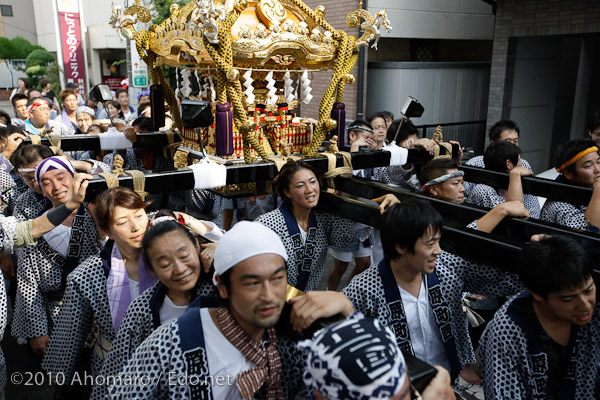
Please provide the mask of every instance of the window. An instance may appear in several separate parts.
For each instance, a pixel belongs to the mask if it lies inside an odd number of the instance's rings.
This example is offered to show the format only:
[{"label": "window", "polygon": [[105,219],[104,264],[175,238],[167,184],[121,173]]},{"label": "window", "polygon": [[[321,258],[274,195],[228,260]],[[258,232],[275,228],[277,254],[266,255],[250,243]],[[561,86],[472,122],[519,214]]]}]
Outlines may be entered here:
[{"label": "window", "polygon": [[12,7],[11,5],[0,5],[0,12],[2,16],[11,17],[13,16],[13,12]]}]

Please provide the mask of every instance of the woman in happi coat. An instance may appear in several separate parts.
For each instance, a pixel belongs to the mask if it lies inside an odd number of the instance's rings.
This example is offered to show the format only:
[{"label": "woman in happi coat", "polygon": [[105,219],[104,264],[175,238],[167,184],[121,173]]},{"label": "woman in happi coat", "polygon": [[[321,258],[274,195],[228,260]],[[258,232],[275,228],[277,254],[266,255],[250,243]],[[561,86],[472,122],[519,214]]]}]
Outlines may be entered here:
[{"label": "woman in happi coat", "polygon": [[100,373],[103,361],[109,348],[117,333],[124,314],[132,300],[155,283],[156,279],[145,267],[141,254],[142,240],[148,226],[148,217],[144,209],[149,204],[130,188],[118,187],[106,190],[97,197],[94,211],[98,227],[106,233],[110,239],[99,254],[88,258],[82,263],[68,276],[62,310],[51,336],[50,340],[42,365],[52,376],[56,383],[70,382],[77,368],[86,363],[82,361],[91,351],[91,366],[94,377]]},{"label": "woman in happi coat", "polygon": [[[179,220],[172,216],[155,217],[143,240],[142,253],[146,267],[160,280],[154,286],[132,301],[124,317],[117,336],[110,349],[101,374],[105,379],[110,376],[116,376],[140,344],[158,327],[171,320],[178,318],[195,298],[201,298],[203,306],[214,304],[218,296],[209,272],[216,246],[209,246],[200,254],[201,249],[198,240],[187,227],[215,243],[223,235],[222,231],[212,223],[198,220],[180,213]],[[94,386],[92,399],[102,399],[106,397],[107,386]]]},{"label": "woman in happi coat", "polygon": [[316,174],[311,166],[301,161],[289,161],[281,169],[276,179],[278,191],[283,203],[278,209],[262,215],[255,219],[274,231],[280,236],[288,254],[288,283],[304,292],[316,290],[321,280],[324,270],[324,265],[328,246],[340,251],[350,252],[358,250],[358,240],[355,236],[353,221],[335,216],[331,214],[314,210],[318,203],[320,192],[320,184]]}]

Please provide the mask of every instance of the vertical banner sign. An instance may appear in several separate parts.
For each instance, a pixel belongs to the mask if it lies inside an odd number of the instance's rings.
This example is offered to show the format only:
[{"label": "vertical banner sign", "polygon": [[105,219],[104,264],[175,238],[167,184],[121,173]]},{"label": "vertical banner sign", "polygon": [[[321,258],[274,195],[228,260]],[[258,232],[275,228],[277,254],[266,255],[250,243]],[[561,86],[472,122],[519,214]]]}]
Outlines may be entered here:
[{"label": "vertical banner sign", "polygon": [[78,0],[57,0],[60,25],[60,31],[65,73],[65,77],[66,83],[74,83],[78,86],[78,90],[81,95],[85,97],[85,70],[79,14]]}]

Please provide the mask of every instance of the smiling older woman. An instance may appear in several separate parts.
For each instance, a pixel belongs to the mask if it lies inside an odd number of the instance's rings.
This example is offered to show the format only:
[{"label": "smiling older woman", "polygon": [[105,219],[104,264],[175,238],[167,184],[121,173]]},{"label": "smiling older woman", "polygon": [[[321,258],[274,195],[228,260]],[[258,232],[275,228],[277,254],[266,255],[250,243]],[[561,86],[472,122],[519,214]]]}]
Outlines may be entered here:
[{"label": "smiling older woman", "polygon": [[[201,297],[203,303],[218,296],[211,279],[213,273],[209,273],[210,263],[202,269],[199,240],[191,232],[197,233],[214,242],[218,241],[223,233],[214,223],[198,220],[181,213],[177,219],[170,213],[161,210],[158,215],[163,215],[154,219],[142,242],[143,248],[142,253],[146,267],[160,280],[154,286],[132,301],[123,319],[120,330],[109,351],[101,373],[103,377],[116,376],[140,344],[156,329],[163,324],[180,316],[194,299]],[[95,386],[91,399],[102,399],[106,397],[106,386]],[[209,248],[202,254],[215,251]]]}]

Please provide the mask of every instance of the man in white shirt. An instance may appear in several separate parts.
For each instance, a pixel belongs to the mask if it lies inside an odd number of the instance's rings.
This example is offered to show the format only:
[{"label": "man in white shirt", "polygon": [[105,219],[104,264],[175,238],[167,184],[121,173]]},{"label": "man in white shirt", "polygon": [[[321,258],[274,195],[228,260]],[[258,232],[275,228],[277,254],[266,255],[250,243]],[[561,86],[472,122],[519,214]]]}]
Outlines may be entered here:
[{"label": "man in white shirt", "polygon": [[393,328],[400,348],[433,365],[439,365],[449,370],[454,381],[466,365],[475,362],[474,350],[469,336],[467,318],[462,309],[462,295],[467,292],[504,296],[516,294],[523,288],[516,276],[489,266],[478,264],[441,250],[440,246],[442,217],[431,205],[416,199],[406,199],[400,204],[394,204],[384,213],[380,229],[385,258],[377,265],[373,265],[353,279],[343,291],[351,301],[355,309],[365,315],[376,318],[385,325]]},{"label": "man in white shirt", "polygon": [[130,121],[136,119],[138,115],[135,108],[129,105],[129,96],[127,90],[123,89],[116,90],[116,101],[120,104],[121,108],[121,112],[123,113],[123,119],[126,121]]}]

